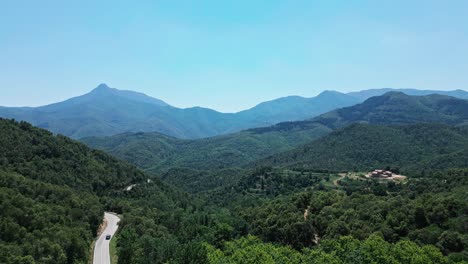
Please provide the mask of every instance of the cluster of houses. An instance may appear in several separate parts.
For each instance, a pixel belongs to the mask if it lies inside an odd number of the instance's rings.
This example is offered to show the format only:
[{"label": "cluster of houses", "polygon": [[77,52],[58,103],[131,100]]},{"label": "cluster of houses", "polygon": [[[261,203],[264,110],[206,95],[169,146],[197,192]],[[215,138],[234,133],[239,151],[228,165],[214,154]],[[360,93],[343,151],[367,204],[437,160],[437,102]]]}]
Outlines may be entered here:
[{"label": "cluster of houses", "polygon": [[394,174],[390,171],[380,170],[377,169],[370,173],[371,178],[372,177],[377,177],[386,178],[394,176],[392,175]]}]

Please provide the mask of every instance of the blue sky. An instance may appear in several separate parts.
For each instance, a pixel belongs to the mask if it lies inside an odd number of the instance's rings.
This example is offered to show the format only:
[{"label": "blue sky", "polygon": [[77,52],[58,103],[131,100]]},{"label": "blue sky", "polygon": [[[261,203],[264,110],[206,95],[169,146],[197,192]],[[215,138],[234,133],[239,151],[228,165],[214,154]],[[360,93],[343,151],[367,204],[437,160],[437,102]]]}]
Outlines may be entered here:
[{"label": "blue sky", "polygon": [[352,91],[380,87],[435,89],[447,90],[468,88],[468,1],[439,0],[347,1],[293,1],[257,0],[213,1],[47,1],[0,0],[0,105],[9,106],[42,105],[85,93],[103,82],[114,88],[140,91],[179,107],[203,106],[226,112],[236,111],[252,107],[259,102],[289,95],[314,96],[323,90]]}]

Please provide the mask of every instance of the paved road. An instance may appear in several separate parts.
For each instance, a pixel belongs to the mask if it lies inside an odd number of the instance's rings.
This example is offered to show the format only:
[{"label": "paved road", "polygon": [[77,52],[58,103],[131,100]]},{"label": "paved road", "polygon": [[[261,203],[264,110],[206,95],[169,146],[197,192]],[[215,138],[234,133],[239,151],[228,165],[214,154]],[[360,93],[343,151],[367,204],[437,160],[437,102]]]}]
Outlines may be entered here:
[{"label": "paved road", "polygon": [[110,260],[109,247],[110,240],[105,239],[106,235],[111,235],[112,239],[118,227],[118,223],[120,220],[120,218],[113,214],[105,212],[104,216],[107,221],[107,226],[98,239],[95,244],[93,262],[93,264],[110,264]]}]

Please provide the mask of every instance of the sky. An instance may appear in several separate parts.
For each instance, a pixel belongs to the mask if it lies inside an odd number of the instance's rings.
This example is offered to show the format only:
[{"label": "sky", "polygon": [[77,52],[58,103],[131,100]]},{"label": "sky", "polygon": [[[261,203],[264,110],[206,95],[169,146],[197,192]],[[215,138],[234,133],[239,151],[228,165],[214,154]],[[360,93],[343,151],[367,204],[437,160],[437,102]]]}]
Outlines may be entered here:
[{"label": "sky", "polygon": [[0,0],[0,106],[39,106],[87,93],[102,82],[114,88],[143,92],[178,107],[204,106],[225,112],[233,112],[249,108],[260,102],[290,95],[312,97],[324,90],[335,90],[345,92],[384,87],[450,90],[468,88],[468,0],[443,0],[342,1],[332,0],[315,1],[305,0],[237,0],[233,1],[205,0],[98,1]]}]

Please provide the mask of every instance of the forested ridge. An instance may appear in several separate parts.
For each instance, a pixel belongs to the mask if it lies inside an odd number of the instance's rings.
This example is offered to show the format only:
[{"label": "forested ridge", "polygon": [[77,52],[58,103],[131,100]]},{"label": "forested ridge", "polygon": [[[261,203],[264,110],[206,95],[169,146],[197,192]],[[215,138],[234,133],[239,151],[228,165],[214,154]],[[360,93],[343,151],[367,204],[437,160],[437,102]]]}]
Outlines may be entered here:
[{"label": "forested ridge", "polygon": [[334,132],[320,139],[299,147],[293,150],[277,154],[257,162],[257,165],[300,167],[311,169],[334,171],[367,171],[377,168],[383,168],[388,166],[400,168],[404,173],[453,168],[468,168],[468,126],[454,127],[441,124],[421,124],[390,126],[359,124],[354,124]]},{"label": "forested ridge", "polygon": [[277,125],[267,129],[263,128],[248,130],[232,134],[209,138],[193,140],[182,140],[157,133],[128,133],[102,138],[85,138],[80,140],[91,147],[103,150],[128,161],[151,173],[162,173],[171,168],[188,168],[194,170],[205,170],[222,169],[243,166],[260,158],[266,157],[274,153],[288,150],[316,139],[330,132],[328,128],[319,124],[291,122]]},{"label": "forested ridge", "polygon": [[97,196],[87,192],[78,192],[68,187],[54,185],[30,179],[16,173],[0,170],[0,209],[1,213],[0,226],[0,263],[85,263],[89,257],[89,246],[102,219],[102,213],[104,209]]},{"label": "forested ridge", "polygon": [[341,128],[353,123],[365,123],[385,125],[397,125],[417,123],[441,123],[451,125],[460,125],[467,124],[468,120],[468,100],[456,98],[449,96],[436,94],[421,96],[412,96],[399,92],[389,92],[381,96],[372,97],[360,104],[348,107],[340,108],[311,119],[310,121],[319,123],[333,129]]},{"label": "forested ridge", "polygon": [[[256,166],[271,166],[295,168],[303,168],[311,170],[336,172],[345,171],[364,171],[387,167],[397,168],[404,173],[419,173],[423,170],[427,171],[452,168],[464,168],[468,166],[468,131],[467,126],[454,127],[442,124],[423,123],[406,125],[392,126],[361,124],[354,124],[334,132],[321,138],[293,149],[251,163],[247,166],[235,166],[224,168],[218,168],[217,160],[204,157],[202,153],[210,147],[199,146],[183,153],[184,157],[192,156],[203,169],[197,169],[197,165],[190,167],[181,162],[181,167],[171,165],[166,167],[167,171],[153,172],[166,182],[192,193],[213,189],[236,183],[242,176],[254,170]],[[158,147],[160,141],[148,139],[144,141],[135,141],[134,151],[124,151],[128,153],[138,154],[145,151],[145,146],[155,145],[154,148],[159,150],[165,146]],[[129,137],[123,137],[122,146],[128,145],[125,141]],[[284,124],[280,124],[283,130],[289,131]],[[229,158],[225,157],[224,162],[229,163]],[[252,153],[246,150],[245,155],[249,155]],[[154,151],[158,155],[164,151]],[[136,159],[135,163],[137,166],[140,159]],[[220,148],[224,148],[221,143]],[[200,148],[200,153],[196,151]]]},{"label": "forested ridge", "polygon": [[76,189],[101,193],[105,193],[115,188],[122,188],[134,182],[145,180],[144,174],[129,163],[121,161],[101,151],[92,150],[85,145],[60,135],[55,135],[45,130],[36,128],[25,122],[18,123],[10,120],[0,119],[0,164],[4,170],[14,171],[32,179],[57,185],[72,187]]},{"label": "forested ridge", "polygon": [[[147,176],[132,165],[114,158],[100,151],[92,150],[83,144],[59,135],[55,136],[46,130],[36,128],[25,122],[18,122],[11,120],[0,119],[0,236],[0,263],[86,263],[89,259],[90,245],[103,218],[103,210],[113,210],[124,214],[135,207],[127,198],[128,194],[123,188],[133,183],[145,184]],[[168,212],[177,208],[184,202],[183,196],[173,189],[168,187],[155,178],[146,186],[157,199],[154,208]],[[116,202],[121,199],[125,200],[124,206]]]}]

